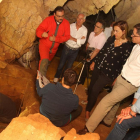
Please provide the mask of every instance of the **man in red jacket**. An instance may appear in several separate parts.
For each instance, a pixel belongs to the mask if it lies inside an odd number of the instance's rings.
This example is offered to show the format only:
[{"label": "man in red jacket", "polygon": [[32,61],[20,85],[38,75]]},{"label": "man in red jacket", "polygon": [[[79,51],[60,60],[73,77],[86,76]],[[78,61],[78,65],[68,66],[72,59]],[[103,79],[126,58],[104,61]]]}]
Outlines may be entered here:
[{"label": "man in red jacket", "polygon": [[69,22],[65,19],[64,18],[64,11],[63,7],[59,6],[57,7],[56,7],[54,11],[54,15],[52,16],[50,16],[43,20],[43,21],[39,26],[36,31],[36,36],[40,38],[39,49],[40,57],[39,68],[41,73],[45,76],[46,76],[47,68],[49,63],[52,59],[56,53],[58,48],[59,44],[65,42],[69,39],[70,39],[70,26]]}]

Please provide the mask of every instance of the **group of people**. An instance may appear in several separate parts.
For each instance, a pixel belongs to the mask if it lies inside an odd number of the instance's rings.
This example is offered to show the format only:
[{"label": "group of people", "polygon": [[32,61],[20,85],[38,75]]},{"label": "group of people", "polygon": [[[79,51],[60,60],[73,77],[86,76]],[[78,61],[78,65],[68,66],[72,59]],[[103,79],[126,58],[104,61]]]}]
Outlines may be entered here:
[{"label": "group of people", "polygon": [[[140,79],[139,75],[140,71],[140,23],[135,25],[133,31],[132,37],[132,41],[135,45],[134,46],[128,41],[127,36],[128,25],[126,21],[121,20],[116,22],[111,25],[113,29],[112,35],[107,39],[104,32],[105,26],[104,22],[100,20],[96,22],[94,27],[94,31],[90,33],[86,46],[86,50],[90,52],[90,57],[87,64],[89,68],[93,71],[90,84],[88,90],[88,94],[86,110],[86,123],[84,128],[77,133],[84,134],[88,132],[93,132],[96,128],[101,122],[109,126],[112,122],[115,116],[120,103],[123,99],[135,93],[134,100],[131,107],[129,107],[121,111],[121,114],[118,116],[116,125],[107,138],[107,140],[113,140],[111,139],[119,140],[123,139],[130,128],[135,128],[140,127],[139,121],[140,105],[139,101],[140,89],[138,90],[139,85],[140,87]],[[57,84],[50,83],[42,88],[39,87],[38,77],[36,82],[37,92],[40,97],[42,97],[42,102],[40,108],[40,113],[49,118],[52,123],[57,126],[64,126],[80,115],[82,108],[79,104],[78,96],[73,93],[70,87],[77,82],[77,75],[75,71],[71,69],[72,66],[77,56],[79,49],[85,42],[87,38],[87,28],[83,24],[86,18],[84,14],[78,14],[76,22],[71,24],[64,18],[64,11],[63,7],[57,6],[54,11],[54,15],[47,17],[39,26],[36,31],[37,36],[40,38],[39,50],[40,56],[39,70],[45,77],[46,75],[47,69],[50,62],[54,56],[58,48],[59,44],[65,42],[62,52],[59,65],[56,73],[54,77],[54,82]],[[113,90],[104,97],[99,103],[96,107],[92,114],[90,113],[96,102],[99,92],[108,84],[112,84]],[[81,83],[84,84],[86,72],[86,67],[85,67],[80,80]],[[62,77],[62,85],[58,82],[60,77]],[[65,62],[66,64],[65,68],[64,68]]]}]

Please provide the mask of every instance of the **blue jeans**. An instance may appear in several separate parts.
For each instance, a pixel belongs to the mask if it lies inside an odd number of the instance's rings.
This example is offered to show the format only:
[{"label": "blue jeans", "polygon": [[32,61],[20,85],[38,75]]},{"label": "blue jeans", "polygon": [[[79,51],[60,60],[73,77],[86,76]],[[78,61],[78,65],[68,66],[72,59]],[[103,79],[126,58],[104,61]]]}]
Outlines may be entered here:
[{"label": "blue jeans", "polygon": [[55,78],[60,78],[60,77],[62,73],[63,68],[66,62],[65,70],[64,71],[69,68],[71,68],[78,54],[79,50],[80,49],[76,50],[73,50],[69,49],[65,44],[61,54],[59,65],[57,69],[57,71],[55,75]]},{"label": "blue jeans", "polygon": [[[116,124],[113,129],[108,136],[106,140],[123,140],[124,137],[125,139],[125,140],[135,140],[135,138],[136,138],[140,135],[140,131],[135,131],[135,133],[132,133],[131,137],[132,136],[131,139],[130,138],[130,137],[127,137],[127,134],[129,135],[129,131],[128,134],[127,131],[131,128],[135,128],[140,127],[140,115],[137,115],[137,116],[130,119],[122,120],[124,121],[120,124],[116,123]],[[126,138],[125,136],[126,134]]]},{"label": "blue jeans", "polygon": [[137,139],[140,135],[140,127],[138,128],[134,128],[130,129],[126,135],[123,140],[137,140]]}]

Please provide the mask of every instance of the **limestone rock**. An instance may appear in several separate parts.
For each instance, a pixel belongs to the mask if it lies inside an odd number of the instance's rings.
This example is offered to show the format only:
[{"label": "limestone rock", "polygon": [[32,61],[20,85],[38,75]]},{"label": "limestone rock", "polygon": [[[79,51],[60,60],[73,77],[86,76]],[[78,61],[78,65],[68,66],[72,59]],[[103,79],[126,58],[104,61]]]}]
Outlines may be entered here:
[{"label": "limestone rock", "polygon": [[139,18],[140,20],[140,13],[139,15],[140,11],[140,1],[138,0],[126,0],[128,1],[123,0],[122,1],[121,0],[115,8],[116,20],[126,20],[128,22],[129,28],[129,29],[133,29],[133,26],[138,23],[140,23]]},{"label": "limestone rock", "polygon": [[112,0],[81,0],[83,1],[79,0],[81,1],[77,0],[73,0],[75,1],[70,1],[65,5],[66,15],[66,19],[67,19],[71,22],[69,23],[75,22],[76,16],[77,18],[78,13],[85,13],[86,16],[92,15],[93,14],[94,15],[98,13],[98,12],[102,10],[106,13],[108,13],[113,6],[117,4],[120,0],[114,0],[116,1]]},{"label": "limestone rock", "polygon": [[100,136],[96,133],[88,133],[84,135],[80,135],[76,134],[76,131],[73,127],[66,135],[64,138],[64,140],[100,140]]},{"label": "limestone rock", "polygon": [[37,140],[61,140],[59,139],[63,136],[65,136],[65,132],[58,127],[54,126],[47,118],[42,115],[38,113],[39,114],[30,115],[27,117],[18,117],[13,119],[12,121],[5,130],[2,131],[2,133],[0,133],[0,139],[3,140]]},{"label": "limestone rock", "polygon": [[7,63],[3,61],[0,60],[0,68],[5,68],[7,65]]},{"label": "limestone rock", "polygon": [[14,139],[21,140],[26,140],[24,139],[33,140],[60,140],[61,137],[64,137],[64,140],[73,140],[71,139],[80,140],[100,140],[100,136],[98,134],[94,133],[88,133],[85,135],[80,135],[76,134],[76,130],[74,128],[70,130],[67,134],[62,130],[58,127],[54,126],[47,118],[42,115],[38,113],[37,114],[26,116],[28,117],[20,117],[14,118],[11,122],[6,128],[6,129],[1,132],[0,135],[1,140],[16,140]]},{"label": "limestone rock", "polygon": [[[31,112],[29,108],[29,115],[31,113],[35,113],[36,110],[39,109],[39,98],[36,92],[35,83],[35,73],[31,72],[33,73],[31,74],[29,69],[26,69],[18,65],[16,65],[6,64],[8,65],[4,68],[6,69],[0,69],[0,92],[4,94],[10,98],[15,102],[18,112],[20,109],[18,108],[22,105],[23,111],[27,106],[29,107],[33,105],[33,112],[32,110]],[[38,104],[36,104],[36,101],[38,101]],[[34,87],[32,86],[30,85],[34,85]],[[26,114],[28,115],[27,112]]]},{"label": "limestone rock", "polygon": [[40,23],[42,20],[40,13],[40,10],[42,6],[43,2],[44,1],[36,0],[37,1],[31,0],[5,0],[0,3],[0,47],[4,50],[0,50],[1,51],[0,56],[2,58],[5,60],[12,60],[16,58],[19,58],[23,54],[28,51],[28,48],[32,46],[33,42],[35,39],[35,32],[37,27]]}]

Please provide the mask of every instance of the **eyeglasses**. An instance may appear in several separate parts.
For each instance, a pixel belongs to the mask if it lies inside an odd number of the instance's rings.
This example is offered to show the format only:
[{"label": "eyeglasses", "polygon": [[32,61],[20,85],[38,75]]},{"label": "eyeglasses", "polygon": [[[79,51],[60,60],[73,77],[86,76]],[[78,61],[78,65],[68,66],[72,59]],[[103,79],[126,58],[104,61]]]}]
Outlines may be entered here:
[{"label": "eyeglasses", "polygon": [[59,18],[63,17],[61,18],[65,17],[64,16],[63,14],[62,16],[54,14]]},{"label": "eyeglasses", "polygon": [[140,37],[140,36],[136,36],[133,34],[130,36],[135,37]]},{"label": "eyeglasses", "polygon": [[101,29],[103,28],[96,25],[93,26]]}]

